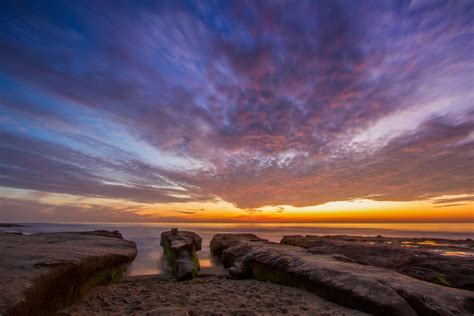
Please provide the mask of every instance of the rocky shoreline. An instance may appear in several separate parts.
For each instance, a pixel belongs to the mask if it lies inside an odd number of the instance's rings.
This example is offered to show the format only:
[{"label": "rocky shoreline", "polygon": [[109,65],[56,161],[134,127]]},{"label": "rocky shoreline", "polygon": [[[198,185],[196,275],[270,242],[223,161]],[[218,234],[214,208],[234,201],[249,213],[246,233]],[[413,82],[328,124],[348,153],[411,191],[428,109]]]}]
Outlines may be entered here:
[{"label": "rocky shoreline", "polygon": [[350,236],[299,236],[285,236],[280,243],[286,245],[290,245],[302,247],[314,254],[344,255],[359,264],[375,266],[388,269],[425,281],[445,286],[474,291],[474,240],[458,240],[411,238],[391,238],[380,236],[372,237]]},{"label": "rocky shoreline", "polygon": [[130,277],[120,280],[127,265],[137,254],[135,243],[124,239],[119,232],[102,231],[24,235],[0,233],[0,248],[5,255],[0,260],[0,315],[46,315],[58,313],[64,315],[285,315],[472,315],[474,311],[474,293],[471,288],[474,269],[472,258],[445,254],[472,251],[472,240],[459,241],[376,237],[335,236],[285,236],[280,243],[270,242],[252,234],[216,234],[211,240],[210,249],[228,271],[223,274],[213,275],[200,274],[198,252],[202,246],[202,238],[195,233],[173,229],[162,234],[160,243],[174,276]]},{"label": "rocky shoreline", "polygon": [[248,278],[301,288],[340,305],[373,314],[380,315],[471,315],[474,311],[474,293],[472,292],[429,283],[401,274],[391,270],[357,263],[350,258],[340,254],[314,254],[302,247],[273,243],[253,235],[218,234],[214,236],[211,245],[211,251],[215,254],[221,256],[224,265],[235,278]]}]

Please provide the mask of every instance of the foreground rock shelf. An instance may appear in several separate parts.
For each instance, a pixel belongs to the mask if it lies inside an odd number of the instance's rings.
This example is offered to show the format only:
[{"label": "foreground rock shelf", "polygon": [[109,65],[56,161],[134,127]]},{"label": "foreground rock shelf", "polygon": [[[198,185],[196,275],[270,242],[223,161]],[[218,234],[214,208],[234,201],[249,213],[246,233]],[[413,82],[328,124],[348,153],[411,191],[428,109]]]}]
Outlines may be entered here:
[{"label": "foreground rock shelf", "polygon": [[249,234],[243,235],[235,234],[217,234],[211,242],[211,252],[220,256],[225,267],[229,268],[230,273],[238,278],[251,277],[260,280],[301,288],[341,305],[377,315],[471,315],[474,311],[474,292],[450,288],[425,282],[387,269],[354,263],[352,259],[342,255],[313,254],[300,247],[272,243]]},{"label": "foreground rock shelf", "polygon": [[184,231],[180,231],[176,228],[172,228],[171,231],[162,232],[160,245],[163,247],[164,255],[172,271],[173,276],[179,281],[188,280],[194,278],[198,273],[200,269],[199,259],[196,252],[201,250],[202,238],[194,232]]},{"label": "foreground rock shelf", "polygon": [[474,290],[474,242],[470,240],[456,240],[409,238],[392,238],[379,236],[375,237],[345,236],[286,236],[281,240],[281,244],[298,246],[308,249],[309,252],[317,254],[340,254],[348,257],[358,263],[390,269],[409,276],[429,282],[447,286],[469,290]]},{"label": "foreground rock shelf", "polygon": [[0,315],[45,315],[50,314],[73,303],[90,289],[96,285],[106,284],[117,281],[122,277],[127,264],[134,259],[137,253],[136,246],[134,242],[123,239],[118,232],[96,231],[94,232],[52,233],[25,235],[12,234],[0,232]]}]

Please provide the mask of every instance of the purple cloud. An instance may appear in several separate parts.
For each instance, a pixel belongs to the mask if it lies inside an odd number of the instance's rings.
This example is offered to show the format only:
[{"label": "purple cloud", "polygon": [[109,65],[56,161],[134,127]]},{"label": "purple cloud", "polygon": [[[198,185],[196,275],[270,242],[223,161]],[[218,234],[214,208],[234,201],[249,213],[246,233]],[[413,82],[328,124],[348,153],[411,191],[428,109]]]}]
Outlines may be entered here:
[{"label": "purple cloud", "polygon": [[186,4],[181,2],[152,5],[133,3],[70,4],[58,2],[45,9],[39,4],[29,6],[5,2],[0,20],[0,121],[6,122],[2,128],[0,185],[7,187],[147,202],[211,201],[219,198],[249,210],[268,205],[306,206],[370,196],[374,199],[408,201],[450,194],[472,194],[473,170],[473,40],[474,5],[469,1],[443,2],[367,1],[231,2]]}]

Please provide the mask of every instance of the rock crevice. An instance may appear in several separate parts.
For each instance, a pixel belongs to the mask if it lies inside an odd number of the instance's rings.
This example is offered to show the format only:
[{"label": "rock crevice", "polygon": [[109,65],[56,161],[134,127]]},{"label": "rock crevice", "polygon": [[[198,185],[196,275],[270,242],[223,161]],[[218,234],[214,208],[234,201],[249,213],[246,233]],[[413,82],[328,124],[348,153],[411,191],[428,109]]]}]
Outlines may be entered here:
[{"label": "rock crevice", "polygon": [[137,253],[135,242],[122,239],[114,232],[97,232],[61,233],[33,234],[28,236],[0,233],[0,248],[2,252],[0,263],[0,314],[13,315],[49,315],[74,303],[94,286],[116,282],[121,279],[128,263],[134,259]]}]

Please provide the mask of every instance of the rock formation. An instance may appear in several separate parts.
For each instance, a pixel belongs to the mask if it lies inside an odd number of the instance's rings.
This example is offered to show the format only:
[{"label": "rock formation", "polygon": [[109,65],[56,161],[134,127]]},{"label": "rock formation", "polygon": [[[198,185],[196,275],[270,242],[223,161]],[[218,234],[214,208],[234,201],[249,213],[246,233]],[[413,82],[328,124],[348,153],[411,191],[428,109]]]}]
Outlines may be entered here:
[{"label": "rock formation", "polygon": [[161,234],[161,241],[160,243],[163,248],[165,257],[172,271],[172,273],[178,281],[187,280],[191,279],[196,276],[200,269],[199,260],[196,251],[201,250],[202,238],[194,232],[184,231],[179,231],[176,227]]},{"label": "rock formation", "polygon": [[375,237],[343,236],[285,236],[280,243],[282,244],[298,246],[306,248],[309,252],[317,254],[338,254],[343,255],[358,263],[386,268],[429,282],[447,286],[469,290],[474,290],[474,242],[467,240],[455,240],[408,238],[391,238],[379,236]]},{"label": "rock formation", "polygon": [[22,227],[22,225],[11,223],[0,223],[0,227]]},{"label": "rock formation", "polygon": [[105,284],[117,281],[121,278],[128,263],[134,259],[137,253],[135,243],[118,237],[112,233],[115,238],[108,237],[109,232],[51,233],[24,235],[0,233],[0,315],[48,315],[73,303],[95,285]]},{"label": "rock formation", "polygon": [[239,244],[242,242],[268,242],[268,240],[259,237],[253,234],[216,234],[212,239],[210,243],[210,250],[212,254],[216,255],[221,256],[224,250],[228,248]]},{"label": "rock formation", "polygon": [[261,239],[254,235],[221,235],[214,235],[211,251],[215,254],[221,254],[223,264],[230,269],[231,273],[240,277],[246,276],[261,280],[302,288],[335,303],[373,314],[396,315],[471,315],[474,311],[474,292],[445,287],[421,281],[387,269],[354,263],[348,257],[341,255],[335,255],[313,254],[300,247],[272,243]]}]

